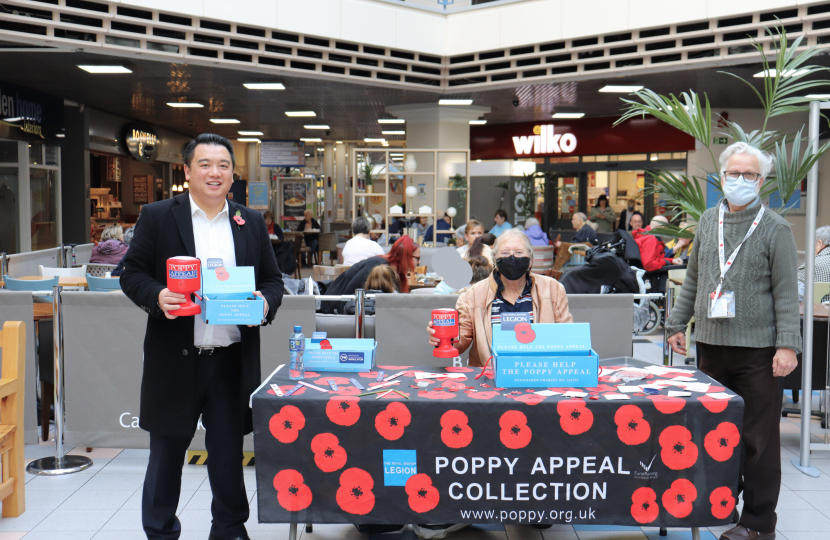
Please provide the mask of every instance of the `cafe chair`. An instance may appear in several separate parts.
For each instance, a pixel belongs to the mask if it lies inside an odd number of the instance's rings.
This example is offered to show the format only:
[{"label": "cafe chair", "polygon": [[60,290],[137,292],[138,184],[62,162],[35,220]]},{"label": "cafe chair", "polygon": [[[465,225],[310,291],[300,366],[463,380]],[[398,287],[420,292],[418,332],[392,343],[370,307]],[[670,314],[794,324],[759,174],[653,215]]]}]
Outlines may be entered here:
[{"label": "cafe chair", "polygon": [[83,265],[73,268],[62,268],[46,267],[42,265],[39,265],[40,275],[44,277],[83,277],[87,272],[87,265]]},{"label": "cafe chair", "polygon": [[830,294],[830,282],[814,282],[814,304],[818,304],[823,302],[824,298]]},{"label": "cafe chair", "polygon": [[88,273],[86,277],[88,285],[87,285],[89,292],[106,292],[121,291],[120,280],[119,278],[114,278],[96,277]]},{"label": "cafe chair", "polygon": [[315,265],[313,268],[313,278],[315,282],[330,280],[334,280],[341,274],[346,271],[349,267],[344,265],[332,266]]},{"label": "cafe chair", "polygon": [[[104,264],[95,263],[91,263],[86,265],[86,275],[89,276],[90,275],[94,277],[105,277],[107,272],[113,272],[118,265]],[[84,265],[76,265],[75,268],[82,268]]]},{"label": "cafe chair", "polygon": [[59,285],[59,278],[56,276],[51,279],[35,280],[14,279],[6,275],[3,279],[5,283],[5,287],[9,290],[18,291],[31,291],[36,292],[35,301],[52,303],[52,299],[53,287]]},{"label": "cafe chair", "polygon": [[549,245],[547,246],[533,246],[533,260],[532,271],[535,273],[543,273],[553,268],[554,256],[554,245]]},{"label": "cafe chair", "polygon": [[25,510],[24,438],[24,413],[25,335],[25,324],[20,321],[6,321],[0,334],[0,347],[2,351],[2,380],[4,384],[0,388],[0,398],[3,402],[0,406],[0,415],[3,423],[0,427],[0,454],[2,458],[2,476],[0,480],[0,498],[3,506],[2,517],[19,517]]},{"label": "cafe chair", "polygon": [[318,264],[322,264],[322,253],[328,252],[329,256],[329,264],[334,265],[337,259],[337,246],[338,240],[336,232],[330,232],[328,233],[322,233],[319,235],[318,254]]},{"label": "cafe chair", "polygon": [[302,261],[303,235],[304,234],[295,232],[285,231],[284,236],[286,240],[293,240],[294,246],[293,254],[296,261],[296,267],[294,273],[294,279],[301,279]]}]

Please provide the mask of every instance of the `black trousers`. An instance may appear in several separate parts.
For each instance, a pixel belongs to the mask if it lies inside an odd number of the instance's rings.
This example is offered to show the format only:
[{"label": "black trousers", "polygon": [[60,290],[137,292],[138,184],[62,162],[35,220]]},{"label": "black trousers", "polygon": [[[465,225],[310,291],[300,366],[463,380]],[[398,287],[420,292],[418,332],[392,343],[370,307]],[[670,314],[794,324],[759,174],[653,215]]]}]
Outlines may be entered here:
[{"label": "black trousers", "polygon": [[738,490],[743,493],[744,506],[739,524],[762,533],[774,532],[777,521],[776,509],[779,496],[781,479],[780,441],[781,395],[777,378],[772,375],[772,361],[776,351],[775,347],[761,348],[731,347],[711,345],[698,342],[697,347],[701,351],[700,370],[742,397],[745,403],[742,436],[741,474]]},{"label": "black trousers", "polygon": [[[211,534],[219,538],[234,538],[246,536],[245,523],[250,515],[243,475],[243,438],[240,407],[241,375],[241,348],[238,343],[229,347],[217,349],[212,356],[198,356],[195,383],[196,416],[193,421],[195,427],[201,412],[202,423],[206,431],[206,446],[208,453],[207,470],[213,497]],[[150,432],[150,457],[143,489],[142,508],[143,526],[149,540],[177,540],[181,532],[181,524],[176,514],[181,488],[181,476],[187,449],[193,437],[177,437],[155,434]]]}]

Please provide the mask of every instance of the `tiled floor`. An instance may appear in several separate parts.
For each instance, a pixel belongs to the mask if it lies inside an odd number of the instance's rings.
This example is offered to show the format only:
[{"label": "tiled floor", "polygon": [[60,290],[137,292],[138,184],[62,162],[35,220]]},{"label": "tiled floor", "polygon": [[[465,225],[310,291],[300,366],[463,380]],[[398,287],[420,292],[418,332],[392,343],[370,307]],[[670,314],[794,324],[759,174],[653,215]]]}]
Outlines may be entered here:
[{"label": "tiled floor", "polygon": [[[0,518],[0,540],[91,540],[137,540],[145,538],[141,526],[140,510],[141,490],[149,452],[145,450],[96,449],[90,455],[78,449],[70,452],[91,456],[94,462],[93,467],[80,473],[64,477],[26,477],[26,511],[20,518]],[[790,458],[799,454],[799,418],[790,416],[781,421],[783,479],[778,509],[778,540],[830,540],[830,452],[813,452],[812,462],[822,473],[818,479],[800,474],[790,463]],[[672,529],[667,537],[660,537],[657,529],[648,527],[590,526],[555,525],[550,529],[542,531],[526,526],[475,525],[450,536],[457,540],[691,540],[690,530]],[[178,512],[183,528],[182,540],[207,540],[211,520],[210,509],[211,496],[204,466],[185,465],[182,490]],[[369,539],[360,534],[350,525],[315,525],[312,534],[299,530],[299,540],[418,540],[411,530],[399,535],[375,535]],[[246,525],[253,540],[287,539],[288,525],[257,524],[254,468],[245,468],[245,480],[251,505],[251,518]],[[662,338],[639,338],[634,345],[635,357],[656,363],[662,363]],[[54,444],[26,446],[26,458],[33,459],[53,454]],[[700,531],[702,540],[716,540],[723,528]],[[818,443],[823,432],[815,419],[813,425],[814,440]],[[684,360],[676,356],[673,363],[680,365]]]}]

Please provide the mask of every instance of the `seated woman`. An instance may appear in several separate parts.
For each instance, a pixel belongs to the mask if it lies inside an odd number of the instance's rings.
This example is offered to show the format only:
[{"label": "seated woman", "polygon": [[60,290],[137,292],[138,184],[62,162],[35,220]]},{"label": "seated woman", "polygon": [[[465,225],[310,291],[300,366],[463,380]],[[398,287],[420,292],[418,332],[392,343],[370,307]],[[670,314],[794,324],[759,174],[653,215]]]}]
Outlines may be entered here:
[{"label": "seated woman", "polygon": [[276,235],[280,240],[284,240],[284,234],[280,226],[274,221],[274,217],[272,211],[264,211],[263,216],[269,235]]},{"label": "seated woman", "polygon": [[395,269],[388,265],[379,265],[372,269],[367,278],[364,286],[365,290],[378,291],[385,293],[400,293],[400,279]]},{"label": "seated woman", "polygon": [[[335,279],[326,291],[326,295],[352,295],[356,289],[361,288],[366,289],[366,282],[369,275],[374,268],[381,265],[389,265],[397,274],[401,293],[408,293],[407,274],[413,272],[420,261],[420,247],[415,244],[412,239],[407,236],[402,236],[393,245],[388,253],[382,256],[376,256],[365,259],[355,264]],[[342,311],[343,301],[324,301],[321,306],[320,312],[329,314]]]},{"label": "seated woman", "polygon": [[105,229],[101,236],[101,241],[92,250],[90,258],[90,263],[118,265],[130,247],[124,241],[124,235],[122,227],[116,224]]},{"label": "seated woman", "polygon": [[[531,273],[532,263],[532,245],[525,234],[515,229],[503,231],[497,239],[495,247],[496,268],[488,278],[471,286],[457,301],[456,308],[459,313],[459,340],[456,346],[460,353],[470,348],[469,366],[483,366],[489,357],[489,345],[492,341],[492,324],[501,324],[501,312],[530,312],[530,321],[537,323],[572,323],[574,317],[569,313],[567,297],[563,286],[553,278]],[[434,337],[431,320],[427,328],[430,344],[437,347],[440,341]]]},{"label": "seated woman", "polygon": [[476,220],[470,220],[465,226],[465,230],[464,234],[465,242],[463,246],[457,248],[457,252],[467,261],[472,257],[483,255],[490,260],[491,265],[495,265],[491,248],[480,241],[478,243],[479,247],[473,250],[474,243],[480,238],[484,236],[483,224]]}]

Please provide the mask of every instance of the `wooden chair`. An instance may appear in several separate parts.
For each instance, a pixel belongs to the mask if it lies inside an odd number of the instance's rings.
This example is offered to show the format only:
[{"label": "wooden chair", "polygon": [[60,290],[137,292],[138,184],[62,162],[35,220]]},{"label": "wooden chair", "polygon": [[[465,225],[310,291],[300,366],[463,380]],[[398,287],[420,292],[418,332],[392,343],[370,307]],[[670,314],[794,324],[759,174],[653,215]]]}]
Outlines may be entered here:
[{"label": "wooden chair", "polygon": [[341,274],[346,271],[349,267],[344,265],[332,266],[315,265],[313,268],[313,277],[314,281],[334,280]]},{"label": "wooden chair", "polygon": [[328,252],[329,256],[329,264],[334,265],[337,258],[337,245],[338,241],[336,232],[330,232],[328,233],[322,233],[319,235],[318,254],[318,263],[322,265],[322,253]]},{"label": "wooden chair", "polygon": [[301,279],[302,259],[303,233],[299,233],[285,230],[284,235],[285,240],[294,240],[294,246],[293,253],[295,258],[296,264],[294,275],[295,279]]},{"label": "wooden chair", "polygon": [[536,273],[543,273],[553,268],[554,256],[554,246],[550,245],[551,246],[533,246],[533,262],[532,271]]},{"label": "wooden chair", "polygon": [[24,449],[24,434],[23,429],[24,413],[25,335],[25,323],[18,321],[8,321],[3,326],[0,338],[0,347],[2,347],[2,377],[0,384],[0,419],[3,423],[0,427],[0,456],[2,456],[2,478],[0,478],[0,498],[3,502],[2,517],[19,517],[25,510]]},{"label": "wooden chair", "polygon": [[572,255],[570,250],[571,246],[575,246],[580,245],[585,246],[588,250],[592,245],[584,243],[575,243],[561,242],[557,250],[556,258],[554,259],[553,270],[562,271],[565,266],[570,260]]}]

